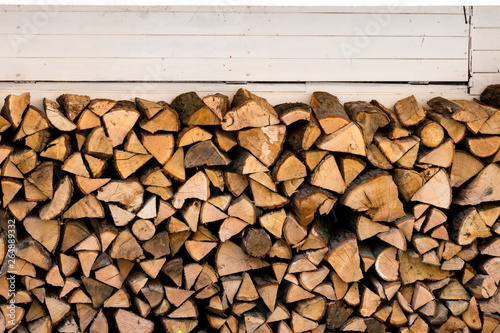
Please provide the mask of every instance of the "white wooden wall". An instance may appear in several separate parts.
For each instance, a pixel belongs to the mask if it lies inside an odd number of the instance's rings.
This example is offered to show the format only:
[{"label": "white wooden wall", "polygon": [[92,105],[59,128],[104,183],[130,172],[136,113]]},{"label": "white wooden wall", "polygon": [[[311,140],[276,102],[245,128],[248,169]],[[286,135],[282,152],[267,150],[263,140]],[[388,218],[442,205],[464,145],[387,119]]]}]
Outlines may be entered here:
[{"label": "white wooden wall", "polygon": [[[389,104],[413,93],[423,102],[433,96],[440,94],[454,98],[468,95],[470,36],[472,30],[472,74],[497,71],[498,59],[476,65],[476,54],[489,59],[500,51],[500,38],[486,26],[496,23],[489,11],[467,7],[465,17],[463,7],[253,7],[121,7],[4,6],[0,11],[0,99],[11,92],[32,91],[35,101],[43,96],[54,97],[63,92],[87,93],[93,97],[128,98],[138,96],[169,101],[179,93],[192,90],[202,93],[222,92],[230,95],[243,85],[273,102],[294,101],[307,101],[312,91],[321,89],[332,92],[344,100],[368,100],[375,98]],[[472,29],[469,22],[472,14]]]},{"label": "white wooden wall", "polygon": [[470,90],[472,94],[480,94],[488,84],[500,83],[500,7],[474,7],[473,11],[471,31],[471,88]]}]

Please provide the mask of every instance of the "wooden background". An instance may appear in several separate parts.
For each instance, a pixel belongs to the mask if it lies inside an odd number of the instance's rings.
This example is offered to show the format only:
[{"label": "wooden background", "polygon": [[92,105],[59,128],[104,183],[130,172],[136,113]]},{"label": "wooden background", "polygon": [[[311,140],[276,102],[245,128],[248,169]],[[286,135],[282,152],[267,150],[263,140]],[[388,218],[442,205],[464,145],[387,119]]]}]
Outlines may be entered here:
[{"label": "wooden background", "polygon": [[43,96],[54,98],[63,92],[88,94],[92,97],[129,98],[139,96],[168,102],[179,93],[194,90],[202,94],[219,92],[231,95],[241,86],[267,98],[273,103],[288,101],[308,101],[313,90],[324,90],[339,96],[343,101],[377,99],[390,105],[409,94],[414,94],[424,103],[429,97],[441,94],[453,98],[479,94],[487,83],[500,82],[500,24],[497,19],[500,13],[500,7],[464,7],[448,7],[211,7],[120,7],[4,6],[0,12],[0,99],[11,93],[31,91],[36,105]]}]

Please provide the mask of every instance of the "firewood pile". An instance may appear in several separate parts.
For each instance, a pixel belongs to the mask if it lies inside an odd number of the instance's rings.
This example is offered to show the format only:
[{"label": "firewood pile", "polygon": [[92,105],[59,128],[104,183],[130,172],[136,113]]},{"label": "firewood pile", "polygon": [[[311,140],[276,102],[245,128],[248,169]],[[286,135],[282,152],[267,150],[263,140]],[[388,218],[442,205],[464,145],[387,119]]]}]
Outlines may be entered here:
[{"label": "firewood pile", "polygon": [[2,221],[1,226],[0,331],[31,332],[214,332],[235,333],[356,331],[361,332],[500,332],[500,165],[500,93],[491,86],[478,101],[432,98],[424,108],[412,95],[399,101],[391,109],[374,100],[341,103],[337,97],[325,92],[313,92],[310,105],[295,102],[271,106],[266,100],[240,88],[233,98],[219,94],[200,98],[194,91],[177,96],[170,104],[136,98],[135,103],[68,94],[43,102],[43,111],[30,104],[30,93],[7,96],[0,118],[1,143],[0,148]]}]

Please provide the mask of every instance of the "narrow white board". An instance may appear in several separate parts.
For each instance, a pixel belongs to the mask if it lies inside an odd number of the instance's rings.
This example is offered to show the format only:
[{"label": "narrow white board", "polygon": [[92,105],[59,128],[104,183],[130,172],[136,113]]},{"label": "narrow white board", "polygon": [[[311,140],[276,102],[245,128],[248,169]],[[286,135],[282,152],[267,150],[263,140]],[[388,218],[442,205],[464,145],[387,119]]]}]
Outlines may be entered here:
[{"label": "narrow white board", "polygon": [[463,15],[449,15],[430,13],[336,13],[318,12],[313,13],[306,11],[295,13],[275,12],[271,9],[264,12],[246,12],[243,7],[240,12],[227,12],[222,10],[218,12],[194,11],[189,12],[169,11],[160,12],[150,11],[117,12],[113,11],[89,12],[73,12],[51,11],[26,12],[4,11],[0,12],[0,34],[73,35],[231,35],[281,36],[285,35],[308,36],[468,36],[468,28]]},{"label": "narrow white board", "polygon": [[352,59],[348,61],[344,59],[178,59],[115,59],[101,58],[97,59],[81,58],[4,58],[3,62],[9,66],[0,66],[0,76],[3,80],[26,81],[243,81],[290,82],[299,81],[398,82],[423,81],[428,82],[466,82],[468,78],[468,59],[435,60],[407,59]]}]

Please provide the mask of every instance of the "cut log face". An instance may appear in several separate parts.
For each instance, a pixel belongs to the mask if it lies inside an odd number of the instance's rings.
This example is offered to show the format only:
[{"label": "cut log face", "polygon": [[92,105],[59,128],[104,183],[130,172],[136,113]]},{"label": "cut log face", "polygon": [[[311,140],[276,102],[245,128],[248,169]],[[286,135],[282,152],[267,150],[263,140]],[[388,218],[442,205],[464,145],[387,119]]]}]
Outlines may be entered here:
[{"label": "cut log face", "polygon": [[219,151],[212,141],[205,141],[198,143],[188,149],[185,156],[184,163],[184,168],[191,168],[204,165],[209,166],[228,165],[231,161],[227,155]]},{"label": "cut log face", "polygon": [[426,203],[442,208],[446,209],[450,207],[452,198],[451,187],[448,175],[444,170],[445,169],[440,169],[437,173],[420,188],[413,196],[411,200]]},{"label": "cut log face", "polygon": [[325,92],[313,92],[311,99],[311,107],[323,130],[326,134],[330,134],[334,132],[348,124],[350,120],[342,105],[339,101],[337,97]]},{"label": "cut log face", "polygon": [[259,128],[248,129],[239,131],[237,136],[239,145],[248,150],[263,163],[266,167],[270,167],[277,159],[282,149],[285,139],[286,127],[283,125],[277,125],[273,126],[270,126]]},{"label": "cut log face", "polygon": [[280,118],[281,122],[288,126],[293,123],[302,120],[309,120],[311,116],[311,108],[309,105],[302,103],[284,103],[278,105],[274,107]]},{"label": "cut log face", "polygon": [[114,148],[115,147],[123,143],[125,138],[131,130],[136,122],[140,116],[140,113],[134,110],[118,110],[120,109],[105,113],[102,117],[102,120],[112,144]]},{"label": "cut log face", "polygon": [[344,193],[346,187],[343,179],[334,157],[331,155],[327,155],[318,165],[314,171],[311,177],[311,184],[340,194]]},{"label": "cut log face", "polygon": [[328,262],[343,281],[348,282],[352,282],[359,281],[363,275],[360,266],[359,250],[357,244],[356,237],[354,234],[344,231],[339,230],[336,237],[330,241],[328,254],[326,255],[326,259]]},{"label": "cut log face", "polygon": [[223,118],[222,125],[222,129],[226,131],[236,131],[248,127],[260,127],[274,125],[279,123],[279,119],[277,114],[273,107],[264,99],[255,95],[244,89],[240,88],[233,99],[232,109],[227,112]]},{"label": "cut log face", "polygon": [[376,131],[380,128],[385,126],[389,124],[389,117],[384,113],[377,107],[369,103],[362,101],[356,102],[349,102],[345,104],[345,108],[347,113],[352,120],[359,124],[362,130],[364,139],[367,145],[371,144]]},{"label": "cut log face", "polygon": [[176,110],[182,123],[188,125],[220,125],[220,120],[212,111],[195,92],[188,92],[178,96],[173,100],[171,104],[172,108]]},{"label": "cut log face", "polygon": [[481,160],[464,151],[456,150],[454,155],[450,173],[450,183],[452,187],[458,187],[460,186],[480,172],[485,166],[481,161]]},{"label": "cut log face", "polygon": [[[356,331],[363,332],[429,332],[482,331],[497,333],[500,272],[500,194],[497,184],[500,173],[500,97],[487,99],[493,106],[477,101],[434,99],[428,101],[433,110],[425,111],[413,95],[398,102],[394,112],[376,101],[343,103],[326,92],[314,92],[310,103],[283,103],[272,107],[266,100],[240,88],[233,98],[218,94],[203,97],[194,92],[182,93],[170,103],[142,99],[115,101],[65,93],[54,102],[44,99],[45,114],[30,103],[29,93],[8,96],[0,116],[0,168],[0,196],[4,219],[0,233],[0,258],[4,263],[0,279],[0,293],[6,301],[0,304],[0,329],[36,332],[120,332],[193,331],[237,333]],[[12,264],[12,221],[16,222],[16,259]],[[9,295],[10,275],[17,275],[16,296]],[[8,301],[16,304],[14,318]]]},{"label": "cut log face", "polygon": [[230,241],[227,241],[222,243],[217,250],[216,257],[216,265],[217,271],[220,276],[224,276],[256,269],[259,269],[270,265],[261,259],[252,257],[248,255],[236,244]]},{"label": "cut log face", "polygon": [[175,144],[173,134],[162,134],[152,135],[144,132],[142,135],[142,142],[143,146],[147,149],[150,154],[154,156],[157,161],[163,166],[171,157],[174,151]]},{"label": "cut log face", "polygon": [[399,201],[397,188],[391,176],[385,173],[368,174],[351,184],[344,195],[341,199],[341,203],[349,207],[358,211],[366,211],[373,221],[393,221],[405,215],[401,201]]},{"label": "cut log face", "polygon": [[425,111],[422,107],[416,100],[413,95],[397,102],[394,107],[396,113],[401,123],[405,126],[413,126],[418,124],[424,120],[426,115]]},{"label": "cut log face", "polygon": [[273,170],[273,176],[276,181],[281,182],[306,177],[307,175],[306,168],[304,164],[293,154],[289,151],[287,151],[282,154],[281,158],[277,161],[275,168]]},{"label": "cut log face", "polygon": [[426,120],[418,126],[416,134],[420,139],[423,145],[429,148],[434,148],[438,146],[442,142],[444,138],[444,130],[442,126],[435,122]]},{"label": "cut log face", "polygon": [[61,131],[66,132],[74,131],[77,127],[75,124],[65,117],[60,107],[57,103],[44,98],[44,101],[43,101],[45,112],[50,123],[56,128]]},{"label": "cut log face", "polygon": [[5,99],[5,103],[3,107],[1,112],[1,116],[15,128],[16,128],[20,125],[25,111],[28,107],[30,103],[30,93],[24,93],[20,95],[8,95]]},{"label": "cut log face", "polygon": [[177,210],[183,206],[185,200],[189,198],[194,198],[205,201],[209,198],[210,195],[209,180],[205,173],[200,171],[184,183],[184,185],[180,187],[176,194],[175,193],[172,203]]},{"label": "cut log face", "polygon": [[229,98],[228,96],[217,93],[218,94],[206,96],[203,98],[203,102],[207,105],[218,118],[222,120],[228,111],[230,107]]},{"label": "cut log face", "polygon": [[355,123],[350,123],[340,129],[328,135],[324,134],[321,135],[316,142],[316,146],[321,149],[337,152],[347,153],[357,155],[366,156],[366,147],[361,130]]}]

